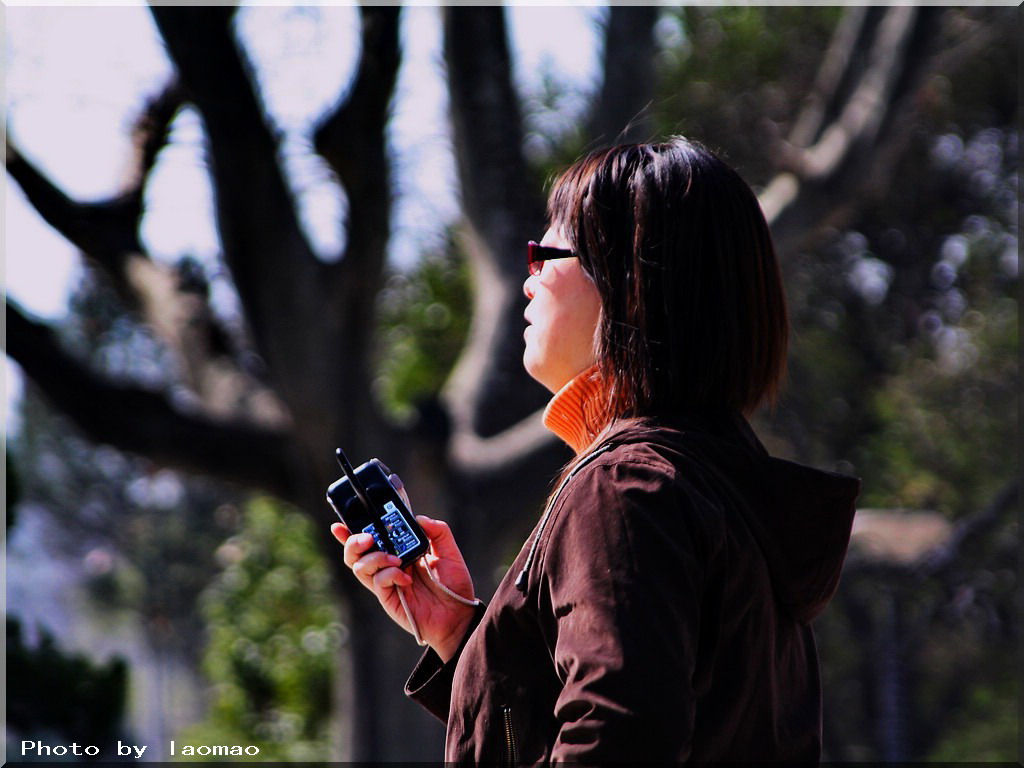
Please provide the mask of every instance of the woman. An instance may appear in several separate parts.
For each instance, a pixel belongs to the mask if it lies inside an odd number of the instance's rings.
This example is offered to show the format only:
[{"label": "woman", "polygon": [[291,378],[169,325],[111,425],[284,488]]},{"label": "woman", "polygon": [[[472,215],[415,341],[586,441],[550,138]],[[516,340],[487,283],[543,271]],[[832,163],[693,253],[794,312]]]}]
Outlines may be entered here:
[{"label": "woman", "polygon": [[[811,622],[838,586],[859,481],[769,457],[743,418],[774,397],[784,374],[788,324],[782,282],[767,226],[753,193],[736,173],[702,146],[678,137],[664,144],[625,145],[592,152],[557,179],[548,203],[550,226],[540,245],[530,243],[524,363],[530,375],[554,393],[544,422],[576,451],[539,522],[486,609],[454,598],[436,585],[434,577],[463,599],[473,596],[470,575],[446,524],[421,517],[433,554],[407,573],[395,568],[395,557],[370,549],[370,534],[352,535],[339,523],[332,529],[345,546],[345,561],[397,621],[430,645],[407,684],[407,692],[447,724],[446,761],[464,763],[819,760],[822,698]],[[415,628],[398,601],[404,591]]]}]

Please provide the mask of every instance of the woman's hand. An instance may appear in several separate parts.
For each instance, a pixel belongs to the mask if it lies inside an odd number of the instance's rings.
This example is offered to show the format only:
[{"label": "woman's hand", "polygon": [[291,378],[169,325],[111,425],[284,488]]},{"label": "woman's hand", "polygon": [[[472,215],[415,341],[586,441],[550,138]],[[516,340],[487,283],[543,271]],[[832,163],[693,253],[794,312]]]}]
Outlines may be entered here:
[{"label": "woman's hand", "polygon": [[[416,518],[430,542],[429,552],[404,571],[397,567],[401,558],[373,548],[374,538],[368,533],[352,534],[343,523],[334,523],[330,530],[344,546],[344,561],[363,585],[374,593],[390,617],[407,631],[412,632],[396,588],[401,586],[421,638],[446,662],[455,654],[473,618],[474,608],[459,602],[447,595],[434,583],[426,569],[429,564],[441,582],[455,593],[469,599],[474,597],[472,581],[467,567],[448,525],[419,514]],[[393,474],[391,479],[411,511],[412,506],[400,480]]]}]

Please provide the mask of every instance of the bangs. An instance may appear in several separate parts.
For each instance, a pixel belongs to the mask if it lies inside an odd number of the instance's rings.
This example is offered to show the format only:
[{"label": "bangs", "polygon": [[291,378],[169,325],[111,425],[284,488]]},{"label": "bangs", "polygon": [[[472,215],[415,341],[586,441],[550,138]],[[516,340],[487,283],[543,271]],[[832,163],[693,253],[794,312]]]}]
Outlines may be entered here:
[{"label": "bangs", "polygon": [[596,155],[591,155],[574,164],[556,178],[548,198],[547,207],[547,215],[550,226],[560,231],[574,249],[578,247],[575,234],[576,224],[581,218],[585,200],[588,196],[593,177],[602,163],[604,155],[612,150],[605,150]]}]

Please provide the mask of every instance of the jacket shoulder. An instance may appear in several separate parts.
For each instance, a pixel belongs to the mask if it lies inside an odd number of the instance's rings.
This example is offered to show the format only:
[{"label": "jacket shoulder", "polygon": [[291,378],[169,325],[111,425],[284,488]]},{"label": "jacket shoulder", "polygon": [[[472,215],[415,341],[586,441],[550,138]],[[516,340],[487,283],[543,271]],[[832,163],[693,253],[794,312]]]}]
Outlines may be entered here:
[{"label": "jacket shoulder", "polygon": [[581,553],[595,553],[607,548],[627,548],[635,555],[668,547],[673,550],[686,549],[701,560],[713,556],[724,540],[724,523],[721,504],[717,500],[704,495],[693,482],[686,462],[671,461],[652,445],[643,442],[616,446],[590,462],[571,478],[555,501],[545,535],[540,543],[542,570],[546,563],[549,547],[571,548]]},{"label": "jacket shoulder", "polygon": [[632,442],[614,446],[590,462],[567,483],[552,512],[557,513],[560,507],[587,497],[601,498],[606,496],[619,503],[600,507],[601,512],[621,511],[625,509],[636,511],[651,511],[666,509],[678,512],[688,511],[690,520],[707,521],[711,518],[721,517],[722,505],[721,500],[708,492],[702,479],[703,466],[687,454],[674,452],[655,442]]}]

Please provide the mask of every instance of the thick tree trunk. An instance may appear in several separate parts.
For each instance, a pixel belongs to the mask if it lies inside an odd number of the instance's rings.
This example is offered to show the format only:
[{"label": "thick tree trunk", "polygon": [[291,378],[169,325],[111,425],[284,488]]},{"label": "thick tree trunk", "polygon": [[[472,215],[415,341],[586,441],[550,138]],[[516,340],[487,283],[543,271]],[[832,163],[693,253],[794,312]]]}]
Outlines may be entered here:
[{"label": "thick tree trunk", "polygon": [[654,30],[659,11],[657,6],[639,6],[615,5],[610,8],[606,22],[603,67],[604,78],[599,96],[589,122],[589,132],[595,143],[602,146],[626,142],[642,142],[654,139],[654,128],[651,114],[656,84],[656,53]]}]

